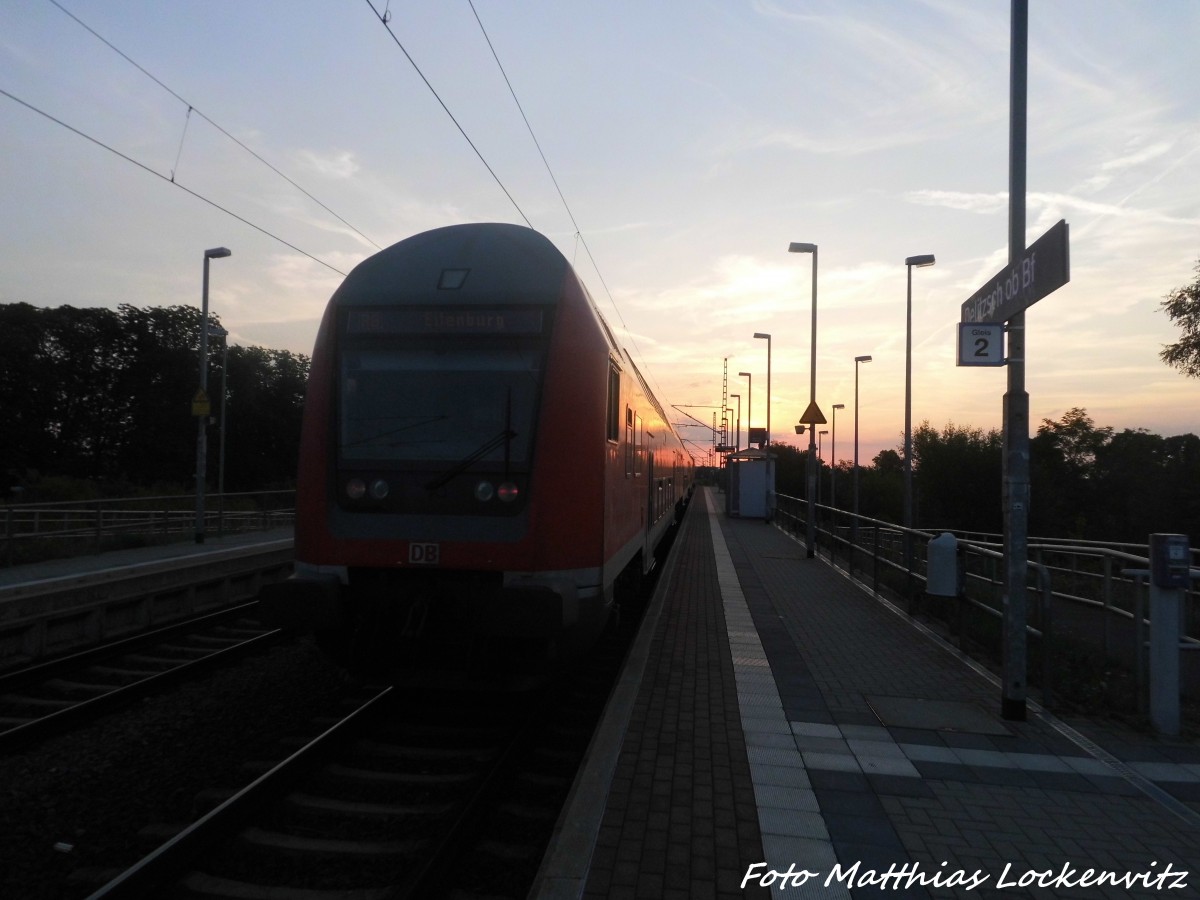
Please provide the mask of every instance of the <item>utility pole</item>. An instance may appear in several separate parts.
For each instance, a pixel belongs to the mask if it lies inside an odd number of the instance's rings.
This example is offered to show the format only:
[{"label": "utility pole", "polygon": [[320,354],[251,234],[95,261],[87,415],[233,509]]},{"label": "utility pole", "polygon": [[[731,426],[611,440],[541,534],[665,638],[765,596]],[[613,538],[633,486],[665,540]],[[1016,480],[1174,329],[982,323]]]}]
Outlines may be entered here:
[{"label": "utility pole", "polygon": [[[1007,387],[1003,405],[1003,553],[1004,557],[1002,694],[1001,715],[1006,720],[1026,720],[1027,624],[1028,512],[1030,496],[1029,397],[1025,387],[1025,314],[1023,310],[1007,319],[1008,344]],[[1028,27],[1028,0],[1012,0],[1010,87],[1009,246],[1009,266],[1018,265],[1025,251]]]}]

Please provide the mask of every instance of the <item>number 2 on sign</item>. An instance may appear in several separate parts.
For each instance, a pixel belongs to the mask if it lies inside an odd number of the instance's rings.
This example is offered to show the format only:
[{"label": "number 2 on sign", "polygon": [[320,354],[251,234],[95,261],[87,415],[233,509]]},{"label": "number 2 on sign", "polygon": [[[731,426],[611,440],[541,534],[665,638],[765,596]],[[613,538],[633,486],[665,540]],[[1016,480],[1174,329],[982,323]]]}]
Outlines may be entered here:
[{"label": "number 2 on sign", "polygon": [[967,366],[999,366],[1004,364],[1004,327],[1002,323],[960,323],[958,342],[958,365]]}]

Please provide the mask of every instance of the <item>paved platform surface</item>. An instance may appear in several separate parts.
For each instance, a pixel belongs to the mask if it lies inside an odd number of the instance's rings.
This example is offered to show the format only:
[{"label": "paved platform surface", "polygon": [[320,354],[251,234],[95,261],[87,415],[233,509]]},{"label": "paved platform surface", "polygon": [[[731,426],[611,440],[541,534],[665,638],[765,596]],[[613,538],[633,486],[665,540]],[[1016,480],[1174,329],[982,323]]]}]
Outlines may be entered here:
[{"label": "paved platform surface", "polygon": [[803,545],[761,521],[728,519],[716,511],[719,495],[702,491],[693,503],[624,679],[617,689],[535,893],[539,897],[699,898],[756,897],[1200,897],[1200,746],[1195,739],[1162,739],[1089,721],[1062,722],[1031,705],[1027,722],[1000,719],[1000,688],[992,676],[823,561],[806,559]]},{"label": "paved platform surface", "polygon": [[293,530],[291,526],[263,531],[232,533],[218,537],[214,532],[207,535],[203,544],[189,540],[83,555],[0,568],[0,588],[60,578],[87,577],[100,572],[250,547],[265,543],[293,539]]}]

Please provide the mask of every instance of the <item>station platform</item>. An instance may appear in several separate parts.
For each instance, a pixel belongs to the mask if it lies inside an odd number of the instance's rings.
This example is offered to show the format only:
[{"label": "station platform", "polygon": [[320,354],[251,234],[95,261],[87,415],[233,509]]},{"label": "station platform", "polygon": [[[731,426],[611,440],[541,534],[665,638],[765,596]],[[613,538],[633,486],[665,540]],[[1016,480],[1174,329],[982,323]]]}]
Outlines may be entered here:
[{"label": "station platform", "polygon": [[612,698],[531,896],[542,898],[923,897],[1200,897],[1200,744],[1195,735],[1166,739],[1093,720],[1061,721],[1030,701],[1027,722],[1000,719],[1000,682],[985,669],[821,559],[806,559],[804,546],[762,520],[730,519],[718,511],[719,495],[703,488],[692,502],[639,639]]},{"label": "station platform", "polygon": [[103,573],[117,571],[139,566],[162,563],[210,554],[254,548],[264,544],[292,540],[294,530],[290,527],[269,530],[231,533],[221,536],[210,532],[203,543],[186,540],[41,561],[0,568],[0,591],[15,586],[48,582],[56,579],[91,578]]}]

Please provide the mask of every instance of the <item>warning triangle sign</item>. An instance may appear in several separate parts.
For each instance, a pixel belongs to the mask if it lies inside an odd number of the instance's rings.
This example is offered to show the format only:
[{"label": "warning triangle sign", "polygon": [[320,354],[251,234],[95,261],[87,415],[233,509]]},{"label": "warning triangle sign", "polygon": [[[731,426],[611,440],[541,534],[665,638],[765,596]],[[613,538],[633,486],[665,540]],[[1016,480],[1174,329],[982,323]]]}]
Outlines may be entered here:
[{"label": "warning triangle sign", "polygon": [[826,424],[827,420],[814,399],[808,406],[799,420],[800,423],[810,425]]}]

